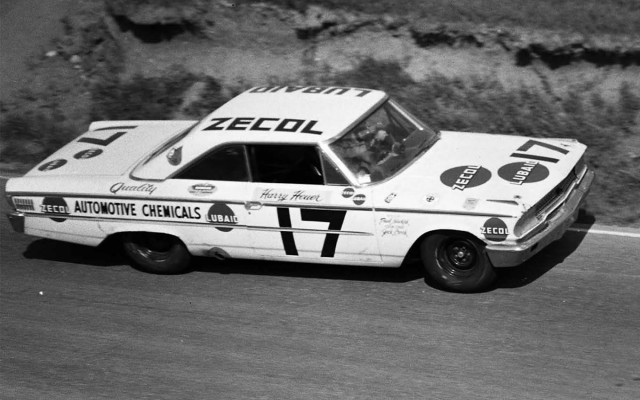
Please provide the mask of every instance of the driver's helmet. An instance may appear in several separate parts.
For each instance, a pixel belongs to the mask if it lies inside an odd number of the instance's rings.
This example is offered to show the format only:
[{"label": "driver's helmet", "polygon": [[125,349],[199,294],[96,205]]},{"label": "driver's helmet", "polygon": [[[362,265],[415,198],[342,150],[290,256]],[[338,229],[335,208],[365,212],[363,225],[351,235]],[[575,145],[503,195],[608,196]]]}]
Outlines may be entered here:
[{"label": "driver's helmet", "polygon": [[373,122],[365,121],[355,129],[354,134],[355,138],[362,141],[371,141],[375,140],[379,141],[384,139],[387,135],[385,127],[383,123],[379,122]]}]

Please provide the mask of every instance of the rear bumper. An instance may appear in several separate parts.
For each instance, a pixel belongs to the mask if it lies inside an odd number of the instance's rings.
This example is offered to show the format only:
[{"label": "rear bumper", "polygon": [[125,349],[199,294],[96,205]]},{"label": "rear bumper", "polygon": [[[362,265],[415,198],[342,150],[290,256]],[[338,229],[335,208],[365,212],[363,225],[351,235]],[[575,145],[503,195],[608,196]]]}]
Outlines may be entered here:
[{"label": "rear bumper", "polygon": [[501,245],[493,244],[487,245],[486,249],[489,257],[494,267],[507,267],[519,265],[540,251],[549,244],[561,238],[569,227],[574,223],[577,217],[579,209],[591,187],[595,175],[593,171],[588,170],[579,184],[555,213],[553,217],[543,223],[547,226],[537,234],[526,240],[513,245]]},{"label": "rear bumper", "polygon": [[15,231],[19,233],[24,233],[25,229],[25,216],[23,213],[17,212],[10,212],[12,213],[7,213],[7,216],[11,225],[14,230]]}]

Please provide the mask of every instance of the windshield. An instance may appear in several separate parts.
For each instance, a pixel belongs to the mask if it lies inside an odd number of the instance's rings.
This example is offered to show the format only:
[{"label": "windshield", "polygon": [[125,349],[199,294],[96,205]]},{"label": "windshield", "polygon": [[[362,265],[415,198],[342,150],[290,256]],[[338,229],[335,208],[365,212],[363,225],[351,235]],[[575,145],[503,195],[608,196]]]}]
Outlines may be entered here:
[{"label": "windshield", "polygon": [[378,182],[389,178],[409,164],[421,153],[433,144],[438,137],[437,133],[428,127],[392,101],[387,101],[355,127],[337,140],[330,144],[330,147],[355,176],[358,183],[362,184]]}]

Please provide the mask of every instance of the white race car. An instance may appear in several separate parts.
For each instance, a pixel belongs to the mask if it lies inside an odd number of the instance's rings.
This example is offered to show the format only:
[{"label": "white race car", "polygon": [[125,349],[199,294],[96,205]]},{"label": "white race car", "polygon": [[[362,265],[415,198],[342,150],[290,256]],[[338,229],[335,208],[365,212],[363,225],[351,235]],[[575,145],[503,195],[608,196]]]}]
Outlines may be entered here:
[{"label": "white race car", "polygon": [[252,87],[200,121],[104,121],[91,123],[89,130],[42,162],[24,176],[7,181],[6,191],[12,210],[8,216],[16,232],[94,246],[116,235],[136,266],[152,273],[178,273],[188,268],[192,256],[398,267],[412,250],[419,254],[427,274],[444,288],[456,291],[486,290],[495,279],[495,268],[518,265],[560,237],[573,222],[594,178],[582,159],[586,147],[572,139],[535,139],[518,136],[434,131],[381,91],[339,87]]}]

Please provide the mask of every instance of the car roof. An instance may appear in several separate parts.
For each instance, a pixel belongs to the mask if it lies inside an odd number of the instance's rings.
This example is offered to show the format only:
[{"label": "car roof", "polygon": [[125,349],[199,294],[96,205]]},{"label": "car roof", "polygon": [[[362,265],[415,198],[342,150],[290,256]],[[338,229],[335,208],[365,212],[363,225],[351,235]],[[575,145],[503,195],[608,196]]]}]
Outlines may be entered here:
[{"label": "car roof", "polygon": [[137,167],[131,175],[141,179],[165,179],[185,164],[172,165],[165,160],[172,148],[179,149],[186,163],[196,159],[219,145],[251,143],[258,144],[313,144],[330,141],[349,129],[381,104],[389,98],[384,91],[348,87],[294,86],[262,86],[252,88],[235,97],[198,122],[186,135],[173,145]]},{"label": "car roof", "polygon": [[341,134],[371,110],[388,98],[385,92],[376,90],[346,87],[324,86],[262,86],[251,88],[226,103],[203,119],[191,132],[184,142],[194,140],[199,142],[214,135],[223,141],[243,142],[302,143],[313,143],[329,140]]}]

